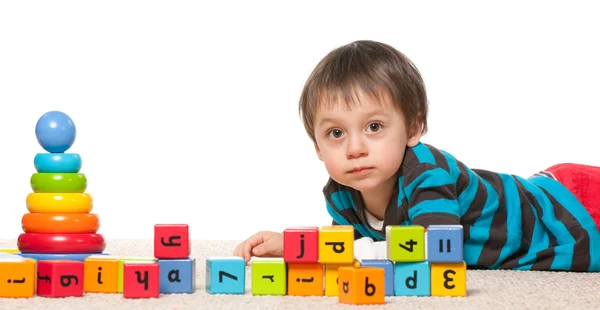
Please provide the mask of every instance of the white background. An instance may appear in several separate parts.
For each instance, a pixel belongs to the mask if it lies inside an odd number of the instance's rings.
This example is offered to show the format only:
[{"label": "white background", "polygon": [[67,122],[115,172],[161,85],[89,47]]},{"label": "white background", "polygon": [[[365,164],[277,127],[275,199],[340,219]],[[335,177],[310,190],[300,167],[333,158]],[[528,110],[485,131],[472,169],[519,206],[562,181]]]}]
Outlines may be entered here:
[{"label": "white background", "polygon": [[189,223],[193,239],[243,239],[259,230],[280,230],[293,225],[322,225],[330,223],[321,192],[328,176],[303,129],[296,107],[303,83],[317,62],[331,49],[361,38],[388,42],[409,56],[417,64],[427,84],[430,103],[430,131],[422,140],[449,151],[472,168],[483,168],[526,176],[555,163],[567,161],[600,165],[598,91],[600,66],[598,40],[600,25],[596,8],[579,2],[524,2],[490,4],[450,1],[409,3],[368,1],[278,2],[244,1],[118,1],[13,1],[0,3],[0,238],[16,238],[21,232],[20,218],[27,210],[25,204],[35,154],[42,151],[33,133],[38,118],[49,110],[62,110],[71,116],[77,127],[77,140],[69,151],[81,154],[90,192],[95,202],[94,211],[102,218],[100,231],[108,238],[152,238],[154,223]]}]

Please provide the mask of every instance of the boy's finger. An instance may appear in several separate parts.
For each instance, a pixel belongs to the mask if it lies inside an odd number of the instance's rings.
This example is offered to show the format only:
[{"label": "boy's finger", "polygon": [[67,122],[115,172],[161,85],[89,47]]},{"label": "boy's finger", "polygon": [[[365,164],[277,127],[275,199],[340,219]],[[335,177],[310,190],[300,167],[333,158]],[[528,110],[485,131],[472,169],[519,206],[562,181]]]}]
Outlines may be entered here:
[{"label": "boy's finger", "polygon": [[249,238],[244,244],[244,246],[243,251],[244,257],[248,262],[251,258],[252,254],[253,247],[254,248],[264,242],[264,240],[262,234],[258,233]]}]

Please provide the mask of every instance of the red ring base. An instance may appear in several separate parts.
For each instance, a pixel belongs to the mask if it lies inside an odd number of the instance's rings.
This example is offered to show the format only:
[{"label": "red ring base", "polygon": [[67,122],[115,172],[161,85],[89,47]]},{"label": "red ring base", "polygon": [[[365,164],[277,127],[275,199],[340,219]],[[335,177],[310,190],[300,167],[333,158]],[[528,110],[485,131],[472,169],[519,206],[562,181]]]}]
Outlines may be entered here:
[{"label": "red ring base", "polygon": [[105,240],[101,234],[90,233],[74,234],[63,234],[57,233],[53,234],[47,233],[23,233],[18,236],[17,247],[21,253],[58,254],[100,253],[104,252],[106,245]]}]

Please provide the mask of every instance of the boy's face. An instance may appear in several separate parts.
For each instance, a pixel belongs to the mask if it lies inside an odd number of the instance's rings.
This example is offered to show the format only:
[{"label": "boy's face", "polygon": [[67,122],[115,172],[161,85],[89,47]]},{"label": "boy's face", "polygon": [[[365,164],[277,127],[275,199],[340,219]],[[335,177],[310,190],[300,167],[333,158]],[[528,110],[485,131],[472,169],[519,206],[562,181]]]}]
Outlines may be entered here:
[{"label": "boy's face", "polygon": [[338,103],[325,105],[316,112],[314,125],[316,142],[315,146],[319,159],[323,161],[330,176],[337,182],[362,192],[377,191],[383,185],[396,183],[396,174],[401,164],[407,146],[411,147],[417,144],[421,138],[420,122],[414,124],[411,137],[407,129],[406,122],[401,112],[389,99],[384,96],[383,102],[373,102],[378,99],[363,98],[360,103],[352,104],[349,109],[345,103]]}]

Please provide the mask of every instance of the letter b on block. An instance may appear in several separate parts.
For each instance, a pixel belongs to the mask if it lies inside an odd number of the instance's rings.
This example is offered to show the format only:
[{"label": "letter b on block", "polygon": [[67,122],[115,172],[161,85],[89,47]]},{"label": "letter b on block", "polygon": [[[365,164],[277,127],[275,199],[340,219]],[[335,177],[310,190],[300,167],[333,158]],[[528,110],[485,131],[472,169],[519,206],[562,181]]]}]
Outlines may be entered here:
[{"label": "letter b on block", "polygon": [[385,300],[384,281],[384,271],[382,268],[368,267],[340,267],[338,270],[338,299],[340,303],[347,304],[363,305],[368,304],[384,304]]},{"label": "letter b on block", "polygon": [[420,262],[425,260],[425,256],[424,227],[416,225],[410,225],[406,226],[386,226],[387,253],[388,259],[394,262]]},{"label": "letter b on block", "polygon": [[454,262],[459,263],[463,261],[463,229],[462,225],[430,225],[427,230],[428,250],[428,261],[432,263],[439,262]]},{"label": "letter b on block", "polygon": [[319,244],[318,248],[319,254],[319,262],[323,264],[333,263],[337,264],[350,263],[354,263],[354,227],[350,226],[341,225],[337,226],[323,226],[319,231]]},{"label": "letter b on block", "polygon": [[189,228],[187,224],[156,224],[154,228],[154,257],[158,259],[184,259],[189,257],[191,252],[191,244],[189,238]]}]

